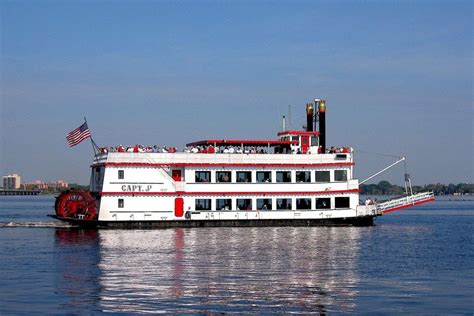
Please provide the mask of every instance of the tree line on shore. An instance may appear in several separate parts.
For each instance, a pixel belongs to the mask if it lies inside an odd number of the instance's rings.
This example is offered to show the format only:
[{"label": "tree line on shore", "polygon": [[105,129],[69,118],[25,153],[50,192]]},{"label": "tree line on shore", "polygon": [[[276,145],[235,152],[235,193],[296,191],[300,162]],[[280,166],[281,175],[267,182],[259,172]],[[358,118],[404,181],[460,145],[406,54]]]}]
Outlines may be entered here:
[{"label": "tree line on shore", "polygon": [[[412,186],[414,192],[433,191],[435,195],[454,195],[452,194],[463,195],[467,194],[474,195],[474,184],[463,183],[455,184],[442,184],[439,183],[435,184],[429,184],[421,186],[417,185]],[[403,195],[405,192],[405,187],[393,184],[387,181],[381,181],[377,184],[362,184],[360,187],[361,193],[367,195]]]}]

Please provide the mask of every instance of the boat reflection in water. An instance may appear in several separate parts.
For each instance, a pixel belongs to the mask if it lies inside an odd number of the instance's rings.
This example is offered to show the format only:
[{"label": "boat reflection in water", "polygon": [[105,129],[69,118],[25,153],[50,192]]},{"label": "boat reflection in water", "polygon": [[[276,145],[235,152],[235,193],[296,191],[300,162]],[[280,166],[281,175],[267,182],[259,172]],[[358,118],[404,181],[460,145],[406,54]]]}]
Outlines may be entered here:
[{"label": "boat reflection in water", "polygon": [[140,230],[103,230],[99,232],[100,251],[99,270],[100,295],[99,310],[111,312],[255,312],[261,311],[283,313],[322,312],[332,311],[349,312],[354,309],[359,279],[357,273],[358,250],[360,242],[361,228],[341,227],[336,228],[324,227],[261,227],[257,228],[227,228],[175,229],[144,231]]}]

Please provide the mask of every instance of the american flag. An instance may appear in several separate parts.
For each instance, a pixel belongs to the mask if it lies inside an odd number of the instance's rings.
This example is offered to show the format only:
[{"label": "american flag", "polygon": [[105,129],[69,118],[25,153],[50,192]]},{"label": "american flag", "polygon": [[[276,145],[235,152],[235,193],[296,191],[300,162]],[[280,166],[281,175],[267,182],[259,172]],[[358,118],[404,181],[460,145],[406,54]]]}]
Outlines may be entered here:
[{"label": "american flag", "polygon": [[84,140],[92,136],[86,122],[79,127],[67,134],[66,138],[68,143],[70,147],[72,147],[80,143]]}]

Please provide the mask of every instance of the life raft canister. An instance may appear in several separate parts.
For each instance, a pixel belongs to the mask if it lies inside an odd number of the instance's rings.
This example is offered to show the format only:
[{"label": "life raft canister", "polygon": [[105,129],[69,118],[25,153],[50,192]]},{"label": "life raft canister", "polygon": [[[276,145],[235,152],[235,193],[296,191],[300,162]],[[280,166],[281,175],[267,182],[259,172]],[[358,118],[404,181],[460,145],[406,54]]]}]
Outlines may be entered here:
[{"label": "life raft canister", "polygon": [[98,218],[96,207],[96,199],[87,191],[65,191],[60,194],[56,199],[55,206],[56,215],[59,217],[80,219],[87,220],[94,220]]}]

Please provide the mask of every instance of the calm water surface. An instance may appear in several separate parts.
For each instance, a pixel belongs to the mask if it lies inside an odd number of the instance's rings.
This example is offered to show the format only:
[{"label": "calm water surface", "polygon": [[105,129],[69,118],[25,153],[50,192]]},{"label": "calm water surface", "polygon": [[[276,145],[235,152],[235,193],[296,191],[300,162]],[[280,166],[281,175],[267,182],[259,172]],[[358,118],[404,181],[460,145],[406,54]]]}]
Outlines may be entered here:
[{"label": "calm water surface", "polygon": [[45,216],[53,212],[54,197],[0,197],[0,315],[6,314],[183,313],[214,314],[218,313],[345,314],[472,314],[474,310],[474,251],[473,240],[474,218],[474,201],[453,201],[443,200],[381,217],[376,222],[376,226],[359,228],[345,227],[330,228],[318,227],[207,228],[152,230],[81,230],[67,227]]}]

